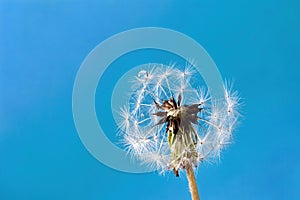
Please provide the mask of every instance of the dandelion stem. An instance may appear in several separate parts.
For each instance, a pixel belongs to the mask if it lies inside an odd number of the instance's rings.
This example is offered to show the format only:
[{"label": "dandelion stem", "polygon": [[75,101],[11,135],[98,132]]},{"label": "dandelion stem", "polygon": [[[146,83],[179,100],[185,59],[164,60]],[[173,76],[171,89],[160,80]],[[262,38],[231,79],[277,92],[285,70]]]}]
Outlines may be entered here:
[{"label": "dandelion stem", "polygon": [[186,172],[189,184],[189,187],[192,198],[192,200],[200,200],[199,193],[198,195],[198,190],[195,178],[193,169],[190,163],[187,163],[185,167],[186,167]]}]

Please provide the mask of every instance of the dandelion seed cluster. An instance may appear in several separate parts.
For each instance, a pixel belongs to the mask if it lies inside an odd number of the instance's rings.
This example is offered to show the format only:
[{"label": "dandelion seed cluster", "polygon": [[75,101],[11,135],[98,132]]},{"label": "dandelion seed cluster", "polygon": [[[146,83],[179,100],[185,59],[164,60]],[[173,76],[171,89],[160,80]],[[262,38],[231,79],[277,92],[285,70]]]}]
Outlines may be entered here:
[{"label": "dandelion seed cluster", "polygon": [[224,98],[216,99],[212,99],[206,89],[202,85],[192,84],[192,78],[197,74],[191,65],[181,70],[181,69],[171,66],[160,65],[140,71],[134,79],[131,90],[129,103],[120,110],[121,121],[119,121],[120,133],[122,137],[122,141],[129,154],[133,157],[152,167],[162,172],[172,169],[177,177],[178,171],[189,165],[197,167],[200,162],[216,158],[220,158],[220,152],[222,148],[231,142],[232,134],[239,116],[238,110],[239,102],[238,93],[231,88],[228,84],[224,84]]}]

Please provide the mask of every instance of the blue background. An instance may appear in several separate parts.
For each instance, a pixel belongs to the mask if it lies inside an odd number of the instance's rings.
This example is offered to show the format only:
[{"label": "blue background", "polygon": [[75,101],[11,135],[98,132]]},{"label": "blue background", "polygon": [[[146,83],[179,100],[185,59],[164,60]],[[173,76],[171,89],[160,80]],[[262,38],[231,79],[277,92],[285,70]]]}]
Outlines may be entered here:
[{"label": "blue background", "polygon": [[[173,29],[186,34],[198,41],[211,54],[223,77],[235,79],[235,86],[240,92],[244,102],[243,110],[244,118],[235,134],[235,143],[225,150],[220,163],[211,165],[205,164],[198,168],[197,178],[201,199],[264,199],[277,200],[286,199],[293,200],[300,199],[300,158],[299,149],[300,129],[299,125],[300,101],[300,2],[296,0],[276,1],[258,1],[234,0],[222,1],[146,1],[102,1],[31,1],[1,0],[0,5],[0,200],[27,199],[92,199],[190,199],[186,177],[175,178],[172,174],[161,176],[156,173],[142,174],[128,174],[116,171],[101,164],[90,155],[82,144],[77,134],[72,117],[72,89],[77,71],[85,57],[97,44],[115,34],[128,29],[147,26],[155,26]],[[99,118],[110,138],[114,138],[116,126],[107,108]],[[118,69],[111,67],[105,74],[103,81],[120,74]],[[107,86],[106,95],[110,94],[115,82],[111,82]],[[105,107],[111,106],[109,99],[100,103],[100,97],[97,102]],[[128,56],[132,59],[141,58]]]}]

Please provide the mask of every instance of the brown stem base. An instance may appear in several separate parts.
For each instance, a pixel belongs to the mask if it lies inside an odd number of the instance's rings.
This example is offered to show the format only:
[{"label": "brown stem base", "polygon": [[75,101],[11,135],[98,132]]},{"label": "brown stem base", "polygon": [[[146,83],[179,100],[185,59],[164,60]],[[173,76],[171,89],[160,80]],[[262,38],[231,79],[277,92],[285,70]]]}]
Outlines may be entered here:
[{"label": "brown stem base", "polygon": [[198,190],[194,174],[194,171],[190,163],[189,162],[186,166],[186,172],[189,184],[189,187],[192,198],[192,200],[200,200],[199,193],[198,195]]}]

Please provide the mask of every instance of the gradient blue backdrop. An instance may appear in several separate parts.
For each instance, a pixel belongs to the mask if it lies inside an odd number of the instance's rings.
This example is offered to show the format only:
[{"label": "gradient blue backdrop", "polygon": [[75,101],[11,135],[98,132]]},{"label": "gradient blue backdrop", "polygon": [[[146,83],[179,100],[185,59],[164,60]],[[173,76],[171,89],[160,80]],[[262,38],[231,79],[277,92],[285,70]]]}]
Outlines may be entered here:
[{"label": "gradient blue backdrop", "polygon": [[[72,89],[74,80],[81,63],[89,52],[99,43],[112,35],[128,29],[147,26],[155,26],[169,28],[185,33],[202,44],[216,62],[223,77],[234,79],[236,88],[240,91],[245,103],[243,110],[244,119],[235,134],[235,143],[224,152],[220,163],[212,165],[205,164],[198,169],[197,177],[201,198],[210,200],[231,199],[293,200],[300,199],[300,164],[299,155],[300,128],[299,123],[300,103],[300,2],[296,0],[278,1],[274,0],[258,1],[235,0],[221,1],[214,0],[206,1],[140,1],[79,1],[73,0],[33,1],[1,0],[0,5],[0,200],[19,200],[88,199],[92,200],[121,199],[189,199],[188,186],[185,176],[176,179],[173,175],[161,176],[155,173],[145,174],[127,174],[107,168],[92,157],[83,146],[76,132],[72,116]],[[97,98],[98,111],[102,114],[99,118],[110,138],[114,139],[115,124],[108,109],[100,110],[101,106],[110,108],[109,96],[114,85],[114,78],[122,74],[118,69],[110,66],[99,86],[104,88],[106,93],[97,94],[105,97],[102,102]],[[128,56],[122,64],[130,68],[131,61],[151,61],[151,56],[142,57],[133,55]]]}]

